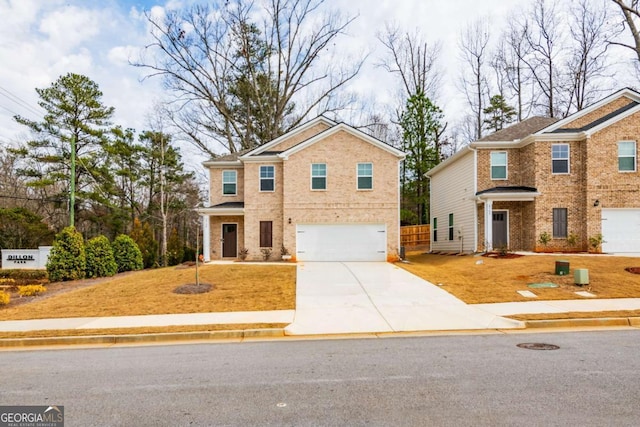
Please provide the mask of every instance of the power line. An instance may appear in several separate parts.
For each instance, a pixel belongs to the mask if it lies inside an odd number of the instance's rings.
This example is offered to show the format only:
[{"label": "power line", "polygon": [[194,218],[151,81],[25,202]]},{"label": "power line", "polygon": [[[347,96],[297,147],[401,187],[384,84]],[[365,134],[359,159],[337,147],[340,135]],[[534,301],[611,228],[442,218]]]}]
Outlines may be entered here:
[{"label": "power line", "polygon": [[35,108],[25,100],[14,94],[8,90],[0,86],[0,94],[11,101],[19,105],[23,108],[29,111],[37,116],[41,116],[42,112],[39,108]]}]

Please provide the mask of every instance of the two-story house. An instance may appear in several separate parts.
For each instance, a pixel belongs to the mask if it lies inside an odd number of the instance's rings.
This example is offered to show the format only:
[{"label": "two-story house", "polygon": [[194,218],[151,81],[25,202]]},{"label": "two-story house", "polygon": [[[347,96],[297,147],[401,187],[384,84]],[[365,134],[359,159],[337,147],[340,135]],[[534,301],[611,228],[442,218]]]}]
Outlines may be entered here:
[{"label": "two-story house", "polygon": [[249,151],[215,158],[203,164],[209,171],[210,186],[209,207],[198,210],[203,219],[204,240],[203,253],[205,260],[238,258],[241,252],[247,252],[248,260],[262,260],[265,252],[272,251],[271,259],[279,259],[283,245],[296,261],[384,261],[398,259],[399,246],[399,167],[405,153],[344,123],[337,123],[323,117],[319,117],[268,143]]},{"label": "two-story house", "polygon": [[640,173],[638,169],[637,143],[640,138],[640,93],[630,89],[623,89],[562,120],[534,117],[473,142],[429,172],[431,191],[431,248],[435,251],[472,252],[502,248],[517,250],[553,249],[558,250],[587,250],[591,239],[603,236],[603,252],[640,252]]}]

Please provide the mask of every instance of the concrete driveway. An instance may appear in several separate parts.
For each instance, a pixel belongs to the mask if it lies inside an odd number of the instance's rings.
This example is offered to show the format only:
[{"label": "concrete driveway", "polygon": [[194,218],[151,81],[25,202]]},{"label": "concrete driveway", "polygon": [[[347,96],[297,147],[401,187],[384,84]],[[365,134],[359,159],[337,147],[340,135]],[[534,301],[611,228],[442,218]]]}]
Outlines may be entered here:
[{"label": "concrete driveway", "polygon": [[435,285],[389,263],[379,262],[307,262],[298,264],[296,310],[294,321],[284,330],[287,335],[359,333],[410,331],[500,329],[525,328],[523,323],[495,315],[470,306]]}]

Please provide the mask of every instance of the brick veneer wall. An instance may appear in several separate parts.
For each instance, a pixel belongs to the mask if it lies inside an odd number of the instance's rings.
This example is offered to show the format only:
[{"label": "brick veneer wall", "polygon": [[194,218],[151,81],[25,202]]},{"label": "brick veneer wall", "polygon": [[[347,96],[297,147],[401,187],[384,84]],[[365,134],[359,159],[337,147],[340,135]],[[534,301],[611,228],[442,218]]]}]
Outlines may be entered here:
[{"label": "brick veneer wall", "polygon": [[[341,131],[318,143],[308,147],[292,155],[284,163],[284,206],[283,215],[285,219],[283,239],[286,246],[295,254],[295,224],[302,223],[346,224],[353,223],[383,223],[387,225],[387,252],[389,257],[396,258],[399,250],[399,223],[398,200],[399,195],[398,172],[398,157],[356,137],[345,131]],[[327,191],[311,191],[310,176],[312,163],[327,163]],[[357,190],[356,167],[361,162],[373,162],[373,190]],[[292,224],[288,224],[288,218],[292,218]]]},{"label": "brick veneer wall", "polygon": [[222,224],[233,223],[239,224],[237,227],[238,231],[237,242],[238,251],[245,246],[244,243],[244,217],[240,216],[210,216],[210,255],[212,260],[218,259],[222,259],[222,245],[221,241],[222,237]]}]

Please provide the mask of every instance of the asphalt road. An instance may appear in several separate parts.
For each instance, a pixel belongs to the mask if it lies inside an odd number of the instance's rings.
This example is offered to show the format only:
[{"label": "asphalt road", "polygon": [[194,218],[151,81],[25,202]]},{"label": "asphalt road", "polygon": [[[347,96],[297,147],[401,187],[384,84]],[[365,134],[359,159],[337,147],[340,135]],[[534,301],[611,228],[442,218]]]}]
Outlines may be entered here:
[{"label": "asphalt road", "polygon": [[[224,425],[341,425],[498,426],[502,425],[587,426],[637,426],[640,422],[640,331],[573,332],[571,333],[445,336],[375,339],[261,342],[14,352],[0,352],[0,405],[65,405],[66,426],[117,425],[125,426]],[[515,345],[526,342],[558,344],[558,350],[526,350]]]}]

